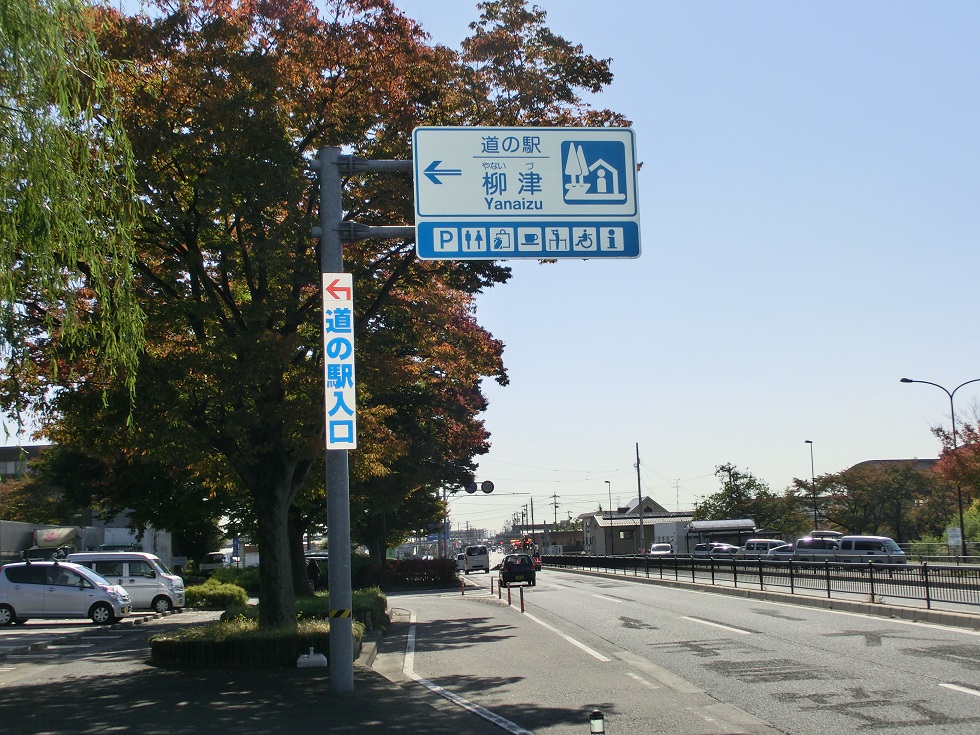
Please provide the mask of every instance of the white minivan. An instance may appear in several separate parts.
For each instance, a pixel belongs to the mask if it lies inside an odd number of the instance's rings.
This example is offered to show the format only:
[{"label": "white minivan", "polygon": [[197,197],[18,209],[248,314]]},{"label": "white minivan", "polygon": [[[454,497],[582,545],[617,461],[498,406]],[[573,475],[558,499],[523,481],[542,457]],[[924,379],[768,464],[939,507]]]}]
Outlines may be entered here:
[{"label": "white minivan", "polygon": [[181,577],[176,575],[155,555],[143,552],[82,552],[69,555],[68,561],[88,567],[107,580],[126,589],[130,596],[134,608],[147,609],[163,612],[183,608],[185,603],[184,583]]},{"label": "white minivan", "polygon": [[91,570],[72,563],[42,561],[8,564],[0,567],[0,625],[23,624],[31,618],[89,618],[99,625],[113,624],[131,613],[131,601],[125,589],[111,583]]},{"label": "white minivan", "polygon": [[468,574],[472,571],[476,571],[481,570],[488,574],[490,570],[489,553],[487,546],[483,545],[472,545],[466,547],[464,551],[464,574]]},{"label": "white minivan", "polygon": [[778,539],[748,539],[736,554],[736,558],[743,559],[758,559],[766,557],[769,551],[787,543]]},{"label": "white minivan", "polygon": [[838,560],[854,563],[904,564],[908,562],[906,555],[893,539],[881,536],[845,535],[839,539],[840,547],[838,555]]}]

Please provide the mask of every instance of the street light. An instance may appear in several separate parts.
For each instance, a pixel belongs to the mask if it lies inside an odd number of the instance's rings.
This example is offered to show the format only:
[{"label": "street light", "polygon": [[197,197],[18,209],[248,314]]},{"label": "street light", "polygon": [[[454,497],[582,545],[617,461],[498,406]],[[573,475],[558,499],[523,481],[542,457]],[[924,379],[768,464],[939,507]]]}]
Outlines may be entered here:
[{"label": "street light", "polygon": [[817,491],[815,481],[813,450],[813,440],[805,440],[805,443],[810,445],[811,463],[811,485],[813,496],[813,512],[814,530],[817,530],[818,523],[817,518]]},{"label": "street light", "polygon": [[[952,428],[953,448],[954,454],[958,448],[956,432],[954,401],[954,394],[962,387],[971,383],[980,382],[980,378],[969,380],[959,385],[951,391],[940,385],[932,382],[920,380],[915,380],[907,378],[901,378],[899,382],[906,383],[920,383],[934,386],[945,392],[949,396]],[[961,552],[961,556],[967,555],[964,527],[962,493],[961,488],[958,484],[956,488],[957,498],[960,536]]]},{"label": "street light", "polygon": [[611,493],[611,481],[605,481],[607,489],[609,500],[610,535],[610,556],[614,556],[614,533],[615,531],[612,510]]}]

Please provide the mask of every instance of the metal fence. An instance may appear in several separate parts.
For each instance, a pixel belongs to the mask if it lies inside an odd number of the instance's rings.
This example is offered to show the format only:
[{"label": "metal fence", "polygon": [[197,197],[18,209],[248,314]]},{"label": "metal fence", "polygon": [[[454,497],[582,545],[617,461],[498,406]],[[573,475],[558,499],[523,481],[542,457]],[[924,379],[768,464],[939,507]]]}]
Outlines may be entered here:
[{"label": "metal fence", "polygon": [[686,556],[657,557],[545,556],[541,561],[546,565],[558,568],[574,568],[702,584],[722,585],[755,589],[842,598],[857,596],[874,601],[885,597],[921,602],[930,610],[936,604],[980,606],[980,566],[921,564],[898,564],[748,560],[701,558]]}]

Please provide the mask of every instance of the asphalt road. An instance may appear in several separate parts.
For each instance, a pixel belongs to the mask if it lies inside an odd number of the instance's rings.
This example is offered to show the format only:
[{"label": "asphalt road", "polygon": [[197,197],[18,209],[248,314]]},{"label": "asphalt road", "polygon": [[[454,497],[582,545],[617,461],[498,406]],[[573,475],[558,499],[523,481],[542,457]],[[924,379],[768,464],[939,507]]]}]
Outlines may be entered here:
[{"label": "asphalt road", "polygon": [[588,732],[588,711],[602,709],[609,733],[790,733],[806,735],[860,731],[900,735],[972,735],[980,730],[980,632],[673,588],[545,569],[534,588],[524,589],[525,613],[520,613],[518,591],[512,588],[512,606],[490,591],[490,576],[469,575],[467,593],[391,596],[388,603],[398,611],[405,650],[391,640],[376,665],[389,677],[413,679],[432,691],[443,690],[507,719],[519,731],[558,735]]}]

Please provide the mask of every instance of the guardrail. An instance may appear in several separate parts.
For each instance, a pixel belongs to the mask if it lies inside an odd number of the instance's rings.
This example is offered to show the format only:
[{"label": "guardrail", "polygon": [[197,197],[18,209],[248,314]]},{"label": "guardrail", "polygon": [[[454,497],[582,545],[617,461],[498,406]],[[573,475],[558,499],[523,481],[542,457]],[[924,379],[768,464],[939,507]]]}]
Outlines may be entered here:
[{"label": "guardrail", "polygon": [[861,596],[874,601],[886,597],[922,602],[930,610],[936,603],[980,606],[980,566],[958,566],[923,564],[850,563],[835,561],[784,561],[723,559],[682,556],[658,557],[542,556],[543,564],[558,568],[576,568],[627,574],[694,583],[748,587],[763,590],[786,589],[791,594],[825,594],[827,598]]}]

